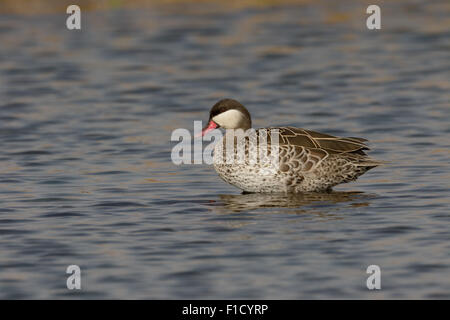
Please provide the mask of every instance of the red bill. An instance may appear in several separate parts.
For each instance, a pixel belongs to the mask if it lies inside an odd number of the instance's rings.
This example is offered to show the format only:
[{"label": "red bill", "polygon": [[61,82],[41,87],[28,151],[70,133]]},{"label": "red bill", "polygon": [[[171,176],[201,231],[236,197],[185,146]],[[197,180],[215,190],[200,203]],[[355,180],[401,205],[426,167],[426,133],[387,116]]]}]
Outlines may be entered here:
[{"label": "red bill", "polygon": [[198,137],[202,136],[202,137],[207,133],[217,128],[218,126],[213,120],[209,121],[208,125],[203,128],[201,134],[198,134],[194,137]]}]

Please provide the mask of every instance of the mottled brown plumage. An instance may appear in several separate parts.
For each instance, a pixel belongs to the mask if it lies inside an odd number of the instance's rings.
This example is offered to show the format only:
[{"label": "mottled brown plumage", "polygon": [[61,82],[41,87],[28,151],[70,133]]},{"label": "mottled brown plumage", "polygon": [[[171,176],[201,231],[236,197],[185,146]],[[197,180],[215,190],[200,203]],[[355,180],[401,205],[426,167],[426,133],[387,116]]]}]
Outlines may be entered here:
[{"label": "mottled brown plumage", "polygon": [[[329,191],[335,185],[355,180],[360,175],[380,164],[380,162],[368,157],[365,152],[368,148],[366,139],[354,137],[339,137],[300,128],[290,127],[257,128],[258,143],[247,137],[239,142],[246,152],[242,155],[238,154],[237,138],[235,138],[233,149],[235,160],[239,157],[244,158],[230,163],[219,161],[219,155],[224,155],[227,150],[226,137],[216,145],[214,167],[223,180],[247,192],[292,192]],[[210,113],[210,120],[218,127],[223,127],[235,129],[245,129],[250,128],[251,124],[250,114],[245,107],[235,100],[225,99],[215,104]],[[270,149],[274,142],[274,129],[278,134],[278,154],[270,154]],[[263,157],[259,158],[259,148],[267,147],[268,153]],[[252,163],[248,158],[258,152],[258,163]],[[268,136],[260,142],[260,136]]]}]

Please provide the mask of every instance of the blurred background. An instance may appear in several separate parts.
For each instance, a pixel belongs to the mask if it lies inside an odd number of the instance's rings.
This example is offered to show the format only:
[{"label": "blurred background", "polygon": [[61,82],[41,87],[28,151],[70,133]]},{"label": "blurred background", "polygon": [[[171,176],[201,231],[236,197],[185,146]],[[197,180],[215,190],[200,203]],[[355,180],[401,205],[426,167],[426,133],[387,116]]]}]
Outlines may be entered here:
[{"label": "blurred background", "polygon": [[[158,298],[263,299],[371,299],[450,298],[449,166],[450,154],[450,1],[416,1],[323,1],[184,1],[180,0],[156,1],[22,1],[0,0],[0,299],[84,298],[147,299]],[[179,128],[193,129],[193,120],[207,120],[210,107],[218,100],[225,97],[237,99],[250,109],[255,127],[291,125],[338,135],[363,137],[371,140],[371,155],[390,164],[370,171],[354,183],[338,186],[332,194],[282,195],[245,195],[221,181],[212,168],[205,165],[174,166],[170,159],[172,130]],[[372,264],[381,266],[382,289],[375,292],[366,288],[366,267]],[[82,291],[66,289],[66,267],[73,264],[81,266]],[[366,8],[372,3],[381,7],[381,30],[366,29]],[[66,8],[73,3],[81,7],[81,30],[66,29]]]}]

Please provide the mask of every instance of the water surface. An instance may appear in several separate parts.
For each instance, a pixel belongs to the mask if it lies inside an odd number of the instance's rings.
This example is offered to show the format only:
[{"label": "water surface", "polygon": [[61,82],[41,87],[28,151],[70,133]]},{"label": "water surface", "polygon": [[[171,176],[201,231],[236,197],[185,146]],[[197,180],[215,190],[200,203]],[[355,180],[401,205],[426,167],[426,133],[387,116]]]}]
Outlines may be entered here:
[{"label": "water surface", "polygon": [[[383,4],[382,31],[368,31],[365,26],[365,2],[344,2],[340,4],[296,5],[226,8],[215,5],[195,5],[83,12],[82,31],[67,31],[64,14],[0,15],[0,288],[0,298],[124,298],[129,299],[178,298],[355,299],[450,298],[449,166],[450,158],[450,11],[448,1],[415,2],[399,1]],[[256,126],[292,125],[339,135],[365,137],[371,141],[372,156],[390,163],[367,173],[356,182],[338,187],[330,194],[280,195],[243,194],[219,179],[212,167],[205,165],[174,166],[170,158],[172,129],[181,128],[193,129],[193,120],[207,120],[209,108],[221,97],[236,98],[249,108]],[[82,290],[77,292],[66,289],[66,266],[78,264],[82,271]],[[382,290],[375,292],[366,289],[366,268],[373,263],[382,269]]]}]

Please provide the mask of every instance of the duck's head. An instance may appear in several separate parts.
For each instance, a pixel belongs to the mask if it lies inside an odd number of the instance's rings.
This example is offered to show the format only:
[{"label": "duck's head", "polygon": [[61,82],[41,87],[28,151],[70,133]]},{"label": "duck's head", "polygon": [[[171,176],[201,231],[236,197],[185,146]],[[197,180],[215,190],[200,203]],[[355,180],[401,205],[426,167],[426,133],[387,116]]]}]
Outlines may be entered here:
[{"label": "duck's head", "polygon": [[204,136],[208,132],[213,130],[217,128],[232,129],[243,129],[244,131],[251,128],[251,117],[249,112],[242,104],[235,100],[231,99],[224,99],[217,102],[211,109],[209,118],[208,123],[203,129],[201,135]]}]

